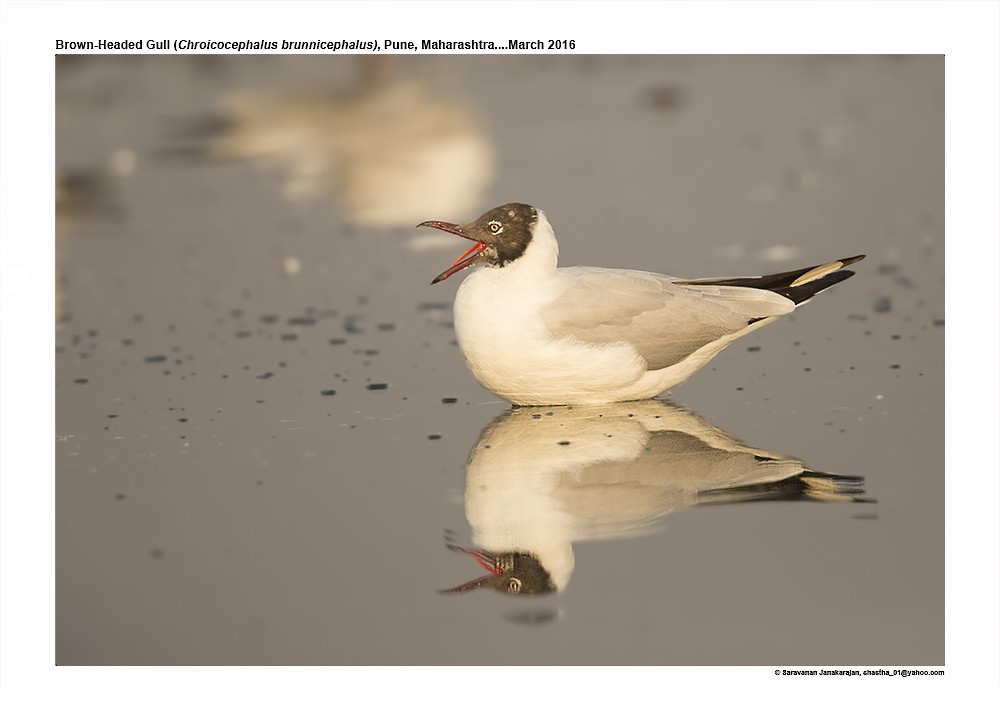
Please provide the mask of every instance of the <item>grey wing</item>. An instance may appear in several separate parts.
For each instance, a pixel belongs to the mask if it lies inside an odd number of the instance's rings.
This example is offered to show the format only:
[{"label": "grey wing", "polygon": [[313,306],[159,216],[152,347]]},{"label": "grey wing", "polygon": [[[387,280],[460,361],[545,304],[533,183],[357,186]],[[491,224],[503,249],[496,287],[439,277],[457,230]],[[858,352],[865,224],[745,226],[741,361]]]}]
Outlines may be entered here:
[{"label": "grey wing", "polygon": [[743,330],[755,320],[791,312],[795,305],[792,301],[768,290],[722,285],[677,285],[671,277],[637,271],[590,268],[567,268],[559,271],[566,284],[565,291],[541,310],[542,319],[553,338],[568,336],[583,342],[597,344],[628,343],[645,359],[651,371],[674,365],[705,345]]}]

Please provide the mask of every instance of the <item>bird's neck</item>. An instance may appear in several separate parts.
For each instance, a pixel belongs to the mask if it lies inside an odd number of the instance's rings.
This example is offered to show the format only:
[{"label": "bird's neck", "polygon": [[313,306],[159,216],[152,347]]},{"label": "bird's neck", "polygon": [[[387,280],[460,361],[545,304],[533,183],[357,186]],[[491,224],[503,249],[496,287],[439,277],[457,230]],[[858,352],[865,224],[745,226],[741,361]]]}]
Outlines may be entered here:
[{"label": "bird's neck", "polygon": [[557,265],[559,250],[557,241],[552,228],[545,216],[544,212],[539,210],[534,233],[532,239],[521,256],[504,267],[507,272],[512,274],[538,276],[543,277],[554,273]]}]

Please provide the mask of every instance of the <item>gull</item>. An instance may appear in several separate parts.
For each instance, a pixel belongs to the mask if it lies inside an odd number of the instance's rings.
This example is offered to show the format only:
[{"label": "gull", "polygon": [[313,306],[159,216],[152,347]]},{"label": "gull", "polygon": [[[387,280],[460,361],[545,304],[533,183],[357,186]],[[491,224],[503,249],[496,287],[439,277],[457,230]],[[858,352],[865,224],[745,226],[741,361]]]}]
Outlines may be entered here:
[{"label": "gull", "polygon": [[682,279],[643,271],[587,267],[557,268],[558,242],[544,212],[524,203],[510,203],[492,209],[465,226],[433,219],[417,226],[439,229],[475,243],[432,281],[432,285],[470,266],[483,266],[464,280],[456,294],[453,317],[460,348],[473,375],[486,389],[517,406],[599,404],[652,398],[686,380],[732,342],[792,311],[822,291],[855,274],[843,268],[864,258],[858,255],[807,268],[760,277]]},{"label": "gull", "polygon": [[546,413],[530,408],[514,408],[497,417],[482,432],[470,455],[466,470],[465,514],[472,531],[473,548],[448,543],[449,549],[471,556],[489,574],[441,592],[462,593],[481,588],[522,595],[565,591],[575,568],[575,543],[641,536],[660,530],[666,515],[692,507],[771,500],[834,503],[870,503],[862,476],[816,471],[797,458],[745,444],[687,409],[664,400],[648,400],[633,403],[554,408]]}]

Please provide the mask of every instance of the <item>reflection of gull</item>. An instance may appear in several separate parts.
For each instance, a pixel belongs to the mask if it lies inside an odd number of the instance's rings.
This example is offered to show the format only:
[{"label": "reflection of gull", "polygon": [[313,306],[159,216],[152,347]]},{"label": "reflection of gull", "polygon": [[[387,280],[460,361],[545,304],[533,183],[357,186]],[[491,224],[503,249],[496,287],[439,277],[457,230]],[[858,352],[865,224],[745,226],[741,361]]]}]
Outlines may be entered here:
[{"label": "reflection of gull", "polygon": [[814,472],[797,459],[746,446],[690,412],[665,401],[652,400],[618,405],[550,409],[515,408],[500,416],[484,430],[471,455],[467,471],[466,512],[478,550],[450,547],[473,556],[491,574],[445,592],[462,592],[484,586],[521,594],[564,590],[574,568],[573,541],[622,537],[653,530],[658,519],[671,511],[700,504],[768,499],[852,500],[863,491],[863,478]]},{"label": "reflection of gull", "polygon": [[215,136],[203,155],[220,159],[251,159],[279,170],[285,177],[283,192],[289,200],[313,199],[327,193],[335,194],[352,223],[381,227],[412,227],[433,207],[439,213],[468,211],[478,204],[481,192],[493,177],[494,163],[492,144],[469,109],[455,100],[436,96],[418,81],[375,83],[353,98],[335,98],[317,93],[286,98],[265,92],[232,94],[224,103],[223,117],[202,127]]}]

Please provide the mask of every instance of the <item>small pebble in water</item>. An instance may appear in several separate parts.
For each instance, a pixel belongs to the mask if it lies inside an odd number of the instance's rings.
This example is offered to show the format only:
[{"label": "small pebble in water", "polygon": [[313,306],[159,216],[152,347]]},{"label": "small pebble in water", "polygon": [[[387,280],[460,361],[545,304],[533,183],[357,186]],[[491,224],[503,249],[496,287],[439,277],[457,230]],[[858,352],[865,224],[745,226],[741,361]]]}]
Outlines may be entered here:
[{"label": "small pebble in water", "polygon": [[363,316],[358,314],[353,314],[344,319],[344,330],[349,333],[356,334],[363,333],[363,329],[358,322],[363,319]]},{"label": "small pebble in water", "polygon": [[435,310],[447,310],[451,308],[451,304],[444,302],[423,302],[418,304],[417,308],[419,312],[425,312]]},{"label": "small pebble in water", "polygon": [[326,389],[328,390],[321,390],[321,395],[324,396],[332,396],[336,394],[336,390],[330,389]]},{"label": "small pebble in water", "polygon": [[567,446],[571,444],[570,441],[566,441],[565,440],[561,441],[558,441],[558,444],[562,446]]},{"label": "small pebble in water", "polygon": [[371,383],[366,386],[366,389],[371,390],[382,390],[388,388],[388,383]]},{"label": "small pebble in water", "polygon": [[442,438],[442,435],[438,434],[431,434],[427,436],[429,440],[437,440]]},{"label": "small pebble in water", "polygon": [[145,362],[152,363],[161,363],[166,361],[167,357],[164,355],[156,355],[154,356],[149,356],[145,358]]},{"label": "small pebble in water", "polygon": [[876,300],[873,307],[873,312],[880,313],[889,312],[891,309],[891,299],[885,295]]},{"label": "small pebble in water", "polygon": [[757,352],[761,350],[761,346],[749,346],[747,349],[748,352]]},{"label": "small pebble in water", "polygon": [[86,378],[78,378],[73,381],[73,382],[77,384],[86,384],[90,381]]},{"label": "small pebble in water", "polygon": [[442,404],[453,404],[457,403],[457,398],[450,397],[446,397],[441,399]]}]

